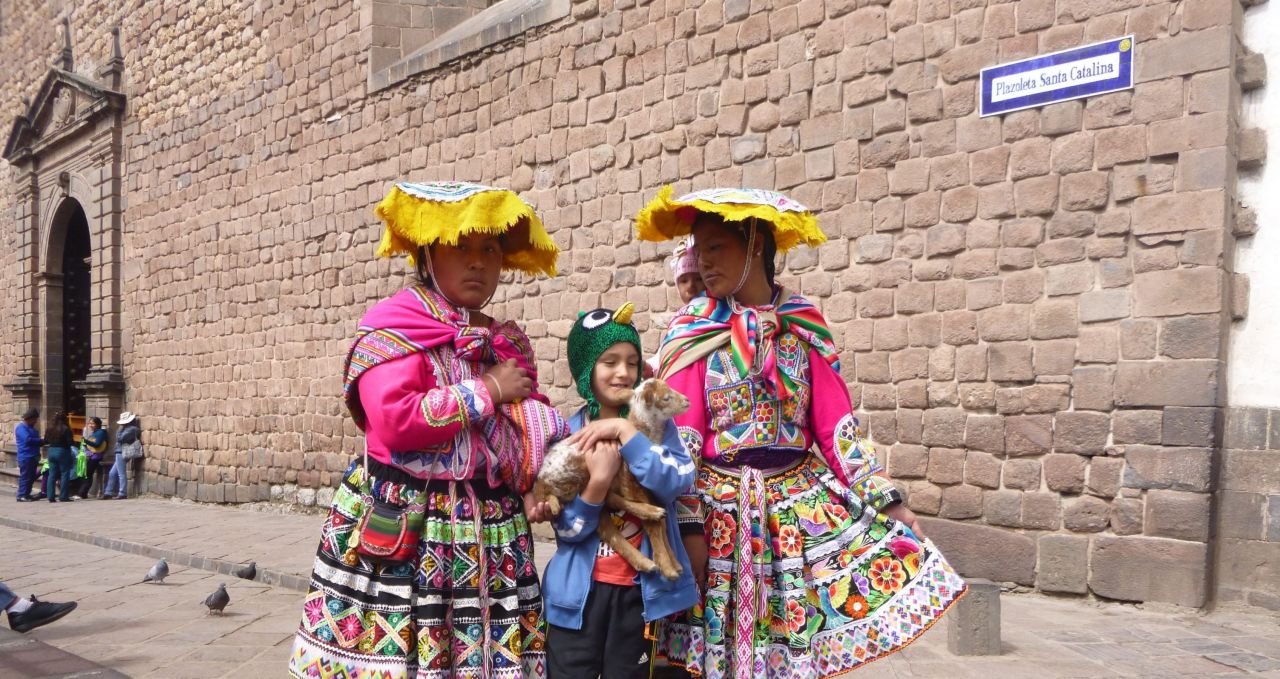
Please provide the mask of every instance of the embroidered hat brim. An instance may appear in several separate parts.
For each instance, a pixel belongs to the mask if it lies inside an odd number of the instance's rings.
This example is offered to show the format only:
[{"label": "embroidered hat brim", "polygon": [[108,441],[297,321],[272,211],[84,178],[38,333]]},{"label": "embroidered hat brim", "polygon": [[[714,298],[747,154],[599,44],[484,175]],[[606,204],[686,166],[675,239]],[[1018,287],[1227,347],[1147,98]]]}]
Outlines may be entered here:
[{"label": "embroidered hat brim", "polygon": [[463,182],[439,182],[417,183],[402,182],[394,185],[388,194],[375,208],[375,212],[386,224],[377,252],[377,256],[407,255],[412,264],[417,247],[439,244],[454,245],[466,234],[483,233],[503,236],[503,269],[555,276],[559,250],[531,206],[510,190]]},{"label": "embroidered hat brim", "polygon": [[780,193],[757,189],[716,188],[694,192],[672,199],[673,188],[668,185],[659,191],[658,195],[644,207],[636,217],[637,237],[642,240],[660,242],[691,234],[692,224],[700,213],[716,214],[728,222],[744,222],[751,219],[756,219],[769,223],[779,251],[786,251],[800,244],[815,247],[827,240],[812,213],[804,206]]}]

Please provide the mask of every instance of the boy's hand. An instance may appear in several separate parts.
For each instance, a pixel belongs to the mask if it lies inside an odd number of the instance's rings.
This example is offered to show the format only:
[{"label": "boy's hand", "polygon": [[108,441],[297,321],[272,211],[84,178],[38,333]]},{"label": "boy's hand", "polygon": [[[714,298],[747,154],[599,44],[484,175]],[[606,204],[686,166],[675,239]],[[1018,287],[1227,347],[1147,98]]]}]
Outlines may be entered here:
[{"label": "boy's hand", "polygon": [[590,477],[591,482],[602,482],[607,486],[616,474],[622,463],[619,443],[614,440],[599,441],[591,448],[586,451],[586,464]]},{"label": "boy's hand", "polygon": [[489,368],[482,376],[482,380],[490,391],[494,404],[509,403],[528,397],[532,393],[533,381],[525,369],[517,365],[515,359],[508,359]]},{"label": "boy's hand", "polygon": [[621,465],[620,446],[616,441],[602,441],[586,451],[586,466],[590,477],[586,488],[582,491],[581,496],[583,500],[592,504],[601,504],[604,500],[615,476]]},{"label": "boy's hand", "polygon": [[523,494],[523,500],[524,510],[529,522],[534,523],[549,521],[552,517],[551,508],[547,502],[541,502],[537,501],[532,491]]},{"label": "boy's hand", "polygon": [[620,444],[624,444],[637,433],[633,423],[623,418],[609,418],[590,422],[569,437],[568,441],[583,450],[590,450],[602,441],[615,440]]}]

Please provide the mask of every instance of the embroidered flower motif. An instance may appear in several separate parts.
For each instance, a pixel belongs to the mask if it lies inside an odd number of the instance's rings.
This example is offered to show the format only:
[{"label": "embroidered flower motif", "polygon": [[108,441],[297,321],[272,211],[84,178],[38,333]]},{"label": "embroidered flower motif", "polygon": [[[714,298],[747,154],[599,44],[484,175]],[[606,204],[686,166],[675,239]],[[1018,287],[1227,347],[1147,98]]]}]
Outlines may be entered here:
[{"label": "embroidered flower motif", "polygon": [[707,639],[708,643],[717,644],[723,642],[723,621],[721,617],[717,615],[713,615],[707,619]]},{"label": "embroidered flower motif", "polygon": [[710,557],[724,558],[732,554],[733,550],[732,546],[734,527],[731,519],[726,513],[719,511],[712,511],[708,541]]},{"label": "embroidered flower motif", "polygon": [[791,633],[798,633],[804,629],[806,617],[804,607],[794,600],[788,600],[786,604],[788,628]]},{"label": "embroidered flower motif", "polygon": [[874,561],[871,565],[868,573],[872,586],[879,591],[888,594],[896,592],[901,588],[906,579],[906,575],[900,563],[889,557],[883,557]]},{"label": "embroidered flower motif", "polygon": [[801,555],[802,537],[799,530],[793,525],[786,525],[779,528],[777,541],[780,554],[785,557],[795,557]]},{"label": "embroidered flower motif", "polygon": [[353,639],[361,635],[364,630],[364,624],[359,616],[352,614],[338,621],[339,630],[344,638]]},{"label": "embroidered flower motif", "polygon": [[890,541],[888,546],[890,551],[898,558],[905,558],[907,555],[919,552],[919,545],[913,540],[900,537]]},{"label": "embroidered flower motif", "polygon": [[837,504],[824,502],[821,506],[825,512],[834,527],[839,526],[846,522],[850,521],[850,516],[846,508]]},{"label": "embroidered flower motif", "polygon": [[921,553],[914,553],[909,555],[903,560],[903,564],[909,576],[913,576],[920,571],[920,563]]},{"label": "embroidered flower motif", "polygon": [[866,577],[859,573],[852,573],[852,583],[857,589],[862,596],[866,596],[869,592],[870,588],[870,583]]},{"label": "embroidered flower motif", "polygon": [[325,605],[323,599],[319,598],[315,598],[304,602],[304,614],[309,624],[314,625],[320,620],[324,618],[325,612]]},{"label": "embroidered flower motif", "polygon": [[842,606],[843,612],[845,615],[856,620],[866,617],[868,610],[868,605],[866,600],[863,596],[851,593]]}]

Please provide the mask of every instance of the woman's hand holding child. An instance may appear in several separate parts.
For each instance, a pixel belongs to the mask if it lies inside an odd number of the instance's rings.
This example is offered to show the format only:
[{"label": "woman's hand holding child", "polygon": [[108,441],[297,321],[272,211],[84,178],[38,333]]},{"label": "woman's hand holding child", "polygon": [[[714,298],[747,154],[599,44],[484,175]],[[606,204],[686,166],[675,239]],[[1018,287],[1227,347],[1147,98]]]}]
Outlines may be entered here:
[{"label": "woman's hand holding child", "polygon": [[491,367],[484,373],[482,380],[487,388],[491,390],[491,396],[494,404],[510,403],[527,397],[532,393],[533,381],[525,369],[517,365],[515,359],[509,359]]}]

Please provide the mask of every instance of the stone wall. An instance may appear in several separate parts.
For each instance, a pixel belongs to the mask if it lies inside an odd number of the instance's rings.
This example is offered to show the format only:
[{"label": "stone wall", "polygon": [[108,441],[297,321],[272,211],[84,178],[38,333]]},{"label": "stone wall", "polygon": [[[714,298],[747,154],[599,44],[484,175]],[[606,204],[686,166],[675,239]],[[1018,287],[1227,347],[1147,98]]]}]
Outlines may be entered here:
[{"label": "stone wall", "polygon": [[[461,179],[509,185],[533,202],[565,253],[555,280],[513,279],[498,292],[495,312],[523,320],[536,346],[545,386],[557,403],[575,404],[562,347],[575,311],[632,300],[647,347],[658,341],[657,320],[677,304],[662,260],[669,248],[634,241],[630,217],[667,182],[681,191],[721,184],[781,189],[816,210],[831,242],[787,256],[781,279],[820,302],[836,333],[851,394],[912,506],[966,573],[1075,594],[1202,605],[1209,590],[1210,509],[1223,382],[1223,334],[1235,285],[1222,256],[1232,240],[1241,83],[1240,5],[1233,1],[1026,0],[988,5],[982,0],[577,1],[570,16],[370,95],[360,18],[368,0],[193,3],[190,14],[150,3],[97,0],[76,9],[76,31],[102,37],[112,16],[123,21],[129,104],[125,287],[127,400],[148,426],[147,485],[152,490],[208,501],[247,501],[333,485],[362,440],[339,404],[340,366],[362,309],[404,284],[404,264],[371,258],[379,229],[370,209],[395,179]],[[1137,39],[1136,89],[987,119],[977,116],[975,88],[980,67],[1132,33]],[[3,54],[52,54],[48,16],[11,27],[0,38]],[[16,97],[36,86],[43,68],[6,61],[3,113],[13,116]],[[19,284],[6,264],[4,294]],[[79,50],[105,55],[96,37]],[[56,11],[28,1],[32,17]],[[0,373],[17,360],[6,347]]]},{"label": "stone wall", "polygon": [[370,19],[369,26],[371,46],[369,60],[371,70],[377,71],[410,54],[463,21],[474,16],[493,4],[493,0],[387,0],[369,3]]},{"label": "stone wall", "polygon": [[1280,611],[1280,409],[1234,407],[1227,409],[1217,502],[1218,549],[1216,557],[1218,602],[1243,602]]}]

